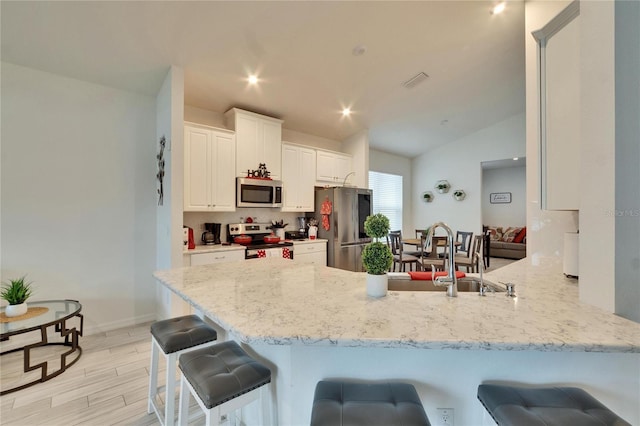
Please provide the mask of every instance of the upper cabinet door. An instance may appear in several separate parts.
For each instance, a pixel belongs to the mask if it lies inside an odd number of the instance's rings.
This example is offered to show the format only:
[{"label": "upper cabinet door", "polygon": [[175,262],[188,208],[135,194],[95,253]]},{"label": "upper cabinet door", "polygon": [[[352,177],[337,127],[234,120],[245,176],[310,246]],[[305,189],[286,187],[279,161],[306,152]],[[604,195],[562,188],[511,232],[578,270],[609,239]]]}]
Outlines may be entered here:
[{"label": "upper cabinet door", "polygon": [[281,168],[281,150],[282,120],[277,119],[234,108],[225,113],[226,126],[235,130],[236,140],[236,176],[247,177],[247,170],[257,170],[261,163],[265,164],[273,179],[280,179],[282,175]]},{"label": "upper cabinet door", "polygon": [[213,179],[211,184],[212,188],[212,211],[235,211],[236,192],[235,165],[236,151],[235,136],[232,134],[214,131],[212,135],[212,163],[214,166],[211,174]]},{"label": "upper cabinet door", "polygon": [[581,128],[580,79],[580,3],[575,0],[541,29],[533,32],[539,46],[539,82],[541,103],[540,107],[541,179],[541,207],[546,210],[580,210],[580,138]]},{"label": "upper cabinet door", "polygon": [[282,211],[301,212],[309,212],[314,210],[314,193],[316,158],[315,150],[300,146],[283,143],[282,148],[282,172],[283,188],[284,194]]},{"label": "upper cabinet door", "polygon": [[235,211],[235,138],[233,132],[223,129],[210,128],[206,126],[187,124],[185,128],[184,153],[184,211]]},{"label": "upper cabinet door", "polygon": [[184,151],[185,164],[184,165],[184,210],[189,211],[208,211],[211,203],[211,187],[210,164],[211,160],[210,145],[211,136],[210,131],[204,129],[189,127],[185,126]]},{"label": "upper cabinet door", "polygon": [[316,180],[322,182],[330,182],[335,185],[342,186],[347,175],[351,172],[352,162],[352,157],[346,154],[328,151],[317,150],[317,165]]}]

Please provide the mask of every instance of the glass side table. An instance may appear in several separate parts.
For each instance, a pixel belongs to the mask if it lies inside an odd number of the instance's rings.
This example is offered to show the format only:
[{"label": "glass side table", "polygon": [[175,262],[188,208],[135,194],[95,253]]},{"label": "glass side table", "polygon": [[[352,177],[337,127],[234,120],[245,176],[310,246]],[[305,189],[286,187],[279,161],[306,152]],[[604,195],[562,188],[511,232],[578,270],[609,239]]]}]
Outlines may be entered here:
[{"label": "glass side table", "polygon": [[[21,320],[0,323],[0,342],[7,342],[11,337],[35,331],[40,331],[40,341],[35,343],[6,350],[0,353],[3,355],[23,350],[23,369],[24,373],[40,369],[40,377],[35,380],[6,389],[0,390],[0,395],[11,393],[48,380],[59,375],[78,361],[82,353],[82,349],[79,344],[79,338],[83,332],[83,316],[80,312],[82,307],[78,301],[70,300],[50,300],[46,301],[28,301],[28,308],[47,308],[46,312],[33,317]],[[69,347],[69,350],[60,354],[60,368],[52,372],[48,371],[48,362],[46,361],[31,365],[31,351],[36,348],[49,345],[61,345]],[[49,342],[48,330],[52,326],[56,336],[65,340],[54,342]],[[79,317],[79,327],[67,327],[67,321],[75,317]],[[6,309],[2,308],[2,313]]]}]

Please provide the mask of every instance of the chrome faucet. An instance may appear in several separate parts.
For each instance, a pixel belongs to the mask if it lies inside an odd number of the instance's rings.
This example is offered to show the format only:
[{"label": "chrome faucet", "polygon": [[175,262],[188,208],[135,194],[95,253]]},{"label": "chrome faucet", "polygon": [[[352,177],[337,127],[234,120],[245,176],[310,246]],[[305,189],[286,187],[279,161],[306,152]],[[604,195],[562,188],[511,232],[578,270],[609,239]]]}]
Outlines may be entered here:
[{"label": "chrome faucet", "polygon": [[[455,263],[454,240],[454,236],[451,228],[442,222],[437,222],[430,227],[427,236],[427,241],[431,241],[435,230],[438,226],[442,228],[447,232],[447,240],[449,249],[448,258],[449,263],[448,266],[448,273],[446,277],[435,277],[432,283],[436,286],[447,286],[447,290],[446,295],[449,297],[457,297],[458,292]],[[432,250],[436,250],[436,247],[432,247]]]},{"label": "chrome faucet", "polygon": [[484,283],[483,275],[484,269],[484,263],[480,252],[475,252],[473,255],[474,261],[478,264],[480,280],[479,287],[479,296],[486,296],[487,291],[489,290],[494,293],[496,293],[494,289]]}]

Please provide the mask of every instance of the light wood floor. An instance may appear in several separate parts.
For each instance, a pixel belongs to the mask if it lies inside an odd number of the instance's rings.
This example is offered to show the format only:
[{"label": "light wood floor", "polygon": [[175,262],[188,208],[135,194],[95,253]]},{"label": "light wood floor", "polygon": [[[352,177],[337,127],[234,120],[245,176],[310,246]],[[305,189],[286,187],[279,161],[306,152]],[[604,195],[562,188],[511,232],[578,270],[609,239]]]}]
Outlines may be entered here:
[{"label": "light wood floor", "polygon": [[[62,374],[46,382],[0,397],[0,424],[5,425],[153,425],[159,424],[154,414],[147,414],[147,394],[148,390],[150,342],[149,323],[139,326],[121,329],[106,333],[82,337],[80,342],[84,352],[79,361]],[[9,354],[2,357],[0,376],[3,390],[10,381],[17,379],[15,372],[22,371],[21,358]],[[49,347],[50,351],[59,351],[59,347]],[[164,373],[164,366],[162,361],[160,367]],[[161,374],[159,381],[164,384]]]}]

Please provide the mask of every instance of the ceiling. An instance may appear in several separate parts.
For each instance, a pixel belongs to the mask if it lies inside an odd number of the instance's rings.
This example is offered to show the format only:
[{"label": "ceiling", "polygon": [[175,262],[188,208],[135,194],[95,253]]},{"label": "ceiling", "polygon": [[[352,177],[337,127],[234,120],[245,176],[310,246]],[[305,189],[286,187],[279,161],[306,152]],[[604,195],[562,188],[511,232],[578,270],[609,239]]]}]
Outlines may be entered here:
[{"label": "ceiling", "polygon": [[[340,1],[286,1],[108,2],[1,1],[1,60],[125,90],[156,95],[170,64],[185,69],[185,104],[221,113],[234,106],[283,119],[285,128],[340,141],[364,129],[369,129],[370,147],[408,157],[417,156],[436,146],[456,140],[524,111],[524,2],[510,1],[502,15],[489,14],[494,1]],[[430,77],[409,90],[402,84],[421,71]],[[258,73],[259,85],[250,87],[245,80],[249,73]],[[345,118],[339,114],[344,107],[351,107],[352,115]],[[358,56],[352,53],[356,46],[365,46],[365,53]]]}]

